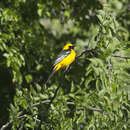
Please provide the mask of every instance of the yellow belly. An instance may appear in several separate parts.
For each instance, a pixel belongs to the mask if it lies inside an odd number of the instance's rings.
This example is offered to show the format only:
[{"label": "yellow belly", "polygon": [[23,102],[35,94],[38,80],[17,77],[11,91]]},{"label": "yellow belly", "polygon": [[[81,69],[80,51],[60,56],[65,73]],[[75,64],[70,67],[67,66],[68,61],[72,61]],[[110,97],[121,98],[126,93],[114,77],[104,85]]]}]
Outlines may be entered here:
[{"label": "yellow belly", "polygon": [[74,50],[71,50],[71,53],[60,62],[56,65],[55,65],[54,69],[55,67],[57,72],[60,68],[62,68],[69,66],[75,59],[76,55],[76,54]]}]

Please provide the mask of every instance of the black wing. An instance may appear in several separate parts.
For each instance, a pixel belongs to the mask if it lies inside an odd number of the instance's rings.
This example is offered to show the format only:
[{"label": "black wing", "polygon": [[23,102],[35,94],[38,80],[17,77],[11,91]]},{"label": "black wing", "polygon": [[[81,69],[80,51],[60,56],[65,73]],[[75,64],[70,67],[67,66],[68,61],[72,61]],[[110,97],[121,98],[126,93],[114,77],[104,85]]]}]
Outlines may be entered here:
[{"label": "black wing", "polygon": [[53,66],[54,66],[60,62],[67,56],[71,53],[71,50],[64,50],[62,51],[61,51],[54,63]]}]

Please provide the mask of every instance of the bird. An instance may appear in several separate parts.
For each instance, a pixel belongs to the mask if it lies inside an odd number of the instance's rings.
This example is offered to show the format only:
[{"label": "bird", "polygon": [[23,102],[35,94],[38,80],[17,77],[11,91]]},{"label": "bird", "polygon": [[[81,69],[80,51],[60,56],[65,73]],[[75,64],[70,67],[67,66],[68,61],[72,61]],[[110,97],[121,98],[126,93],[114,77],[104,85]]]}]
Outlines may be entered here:
[{"label": "bird", "polygon": [[76,53],[74,49],[74,45],[70,44],[72,43],[68,43],[65,45],[64,46],[62,50],[59,54],[54,62],[53,67],[52,73],[50,74],[45,84],[49,83],[48,82],[54,74],[54,73],[63,68],[66,68],[66,71],[68,69],[70,65],[74,62],[76,57]]}]

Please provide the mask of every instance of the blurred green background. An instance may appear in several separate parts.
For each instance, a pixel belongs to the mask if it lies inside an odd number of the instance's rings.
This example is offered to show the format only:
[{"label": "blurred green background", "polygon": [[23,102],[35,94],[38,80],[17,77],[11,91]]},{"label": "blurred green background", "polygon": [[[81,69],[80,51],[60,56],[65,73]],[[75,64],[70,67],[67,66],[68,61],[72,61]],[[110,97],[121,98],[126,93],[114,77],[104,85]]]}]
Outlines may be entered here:
[{"label": "blurred green background", "polygon": [[[130,30],[130,5],[129,0],[57,0],[1,0],[0,3],[0,89],[0,125],[1,129],[24,129],[73,130],[100,130],[104,129],[108,130],[126,130],[130,129]],[[67,42],[70,42],[76,46],[77,59],[66,73],[62,70],[56,73],[52,78],[47,85],[44,84],[52,70],[52,65],[55,59],[62,48]],[[53,102],[49,104],[54,94],[55,96]],[[79,56],[84,51],[83,55]],[[4,128],[5,123],[6,127]]]}]

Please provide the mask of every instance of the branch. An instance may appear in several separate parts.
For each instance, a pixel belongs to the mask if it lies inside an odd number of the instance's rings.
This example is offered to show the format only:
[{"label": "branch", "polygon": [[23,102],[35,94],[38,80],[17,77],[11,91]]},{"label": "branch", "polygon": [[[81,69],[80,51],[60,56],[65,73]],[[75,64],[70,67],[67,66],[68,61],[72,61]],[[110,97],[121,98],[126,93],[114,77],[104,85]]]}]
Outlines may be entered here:
[{"label": "branch", "polygon": [[[87,107],[89,108],[84,107],[87,109],[101,113],[108,114],[108,113],[101,109],[96,108],[92,107]],[[68,105],[76,105],[72,102],[67,102]],[[81,107],[76,110],[85,110],[83,109],[85,108]]]},{"label": "branch", "polygon": [[[86,108],[93,111],[96,111],[101,113],[105,112],[101,109],[99,109],[92,107],[88,107],[90,108]],[[38,106],[38,105],[50,102],[53,102],[50,100],[44,100],[44,101],[33,104],[33,106]],[[67,102],[68,105],[75,105],[74,102]]]},{"label": "branch", "polygon": [[[13,120],[10,120],[10,121],[6,123],[6,124],[2,126],[0,130],[4,130],[9,127],[9,125],[13,123]],[[26,115],[26,114],[23,115],[18,117],[18,119],[20,119],[27,116]]]},{"label": "branch", "polygon": [[112,71],[111,58],[108,58],[107,63],[108,61],[108,66],[107,64],[108,70],[109,82],[110,83],[111,83],[112,77],[111,78]]},{"label": "branch", "polygon": [[6,124],[2,126],[0,130],[4,130],[9,127],[10,124],[12,124],[13,120],[10,120],[10,121],[6,123]]},{"label": "branch", "polygon": [[52,97],[48,106],[48,111],[50,106],[53,102],[53,101],[55,98],[60,87],[61,86],[58,86],[55,91],[54,96]]},{"label": "branch", "polygon": [[114,55],[111,57],[116,57],[126,59],[130,59],[130,57],[124,56]]},{"label": "branch", "polygon": [[[88,107],[87,109],[98,112],[103,113],[104,113],[104,110],[92,107]],[[44,101],[33,104],[33,106],[38,106],[38,105],[50,102],[51,103],[53,101],[49,100],[44,100]],[[68,105],[75,105],[74,102],[67,102]],[[107,113],[105,112],[105,114],[109,114]],[[56,94],[56,93],[55,92],[55,94]],[[53,97],[54,99],[54,96]],[[39,119],[39,121],[40,121],[40,120]]]},{"label": "branch", "polygon": [[[55,98],[60,87],[59,85],[56,89],[54,94],[52,98],[50,98],[52,99],[48,101],[50,101],[47,108],[47,112],[48,112],[50,107],[53,102],[53,101]],[[38,127],[38,129],[41,129],[41,124],[42,126],[43,118],[42,120],[41,118],[40,123]],[[40,103],[38,103],[34,106],[42,104]],[[45,103],[45,102],[44,101],[44,103]]]},{"label": "branch", "polygon": [[[0,130],[4,130],[9,127],[10,124],[12,124],[13,120],[10,120],[10,121],[6,123],[6,124],[2,126]],[[25,115],[21,116],[23,113],[23,111],[20,111],[18,114],[18,119],[25,117]]]},{"label": "branch", "polygon": [[[84,54],[88,52],[91,52],[97,50],[95,49],[85,49],[85,50],[81,52],[82,53],[75,58],[78,59],[80,57]],[[114,57],[126,59],[130,59],[130,57],[117,55],[112,55],[112,57]]]},{"label": "branch", "polygon": [[25,113],[23,116],[18,117],[18,119],[25,117],[24,121],[22,123],[19,129],[17,130],[23,130],[24,128],[25,123],[28,121],[28,118],[25,118],[27,117]]},{"label": "branch", "polygon": [[82,53],[75,58],[77,59],[87,52],[90,52],[96,50],[94,49],[86,49],[82,52],[80,52]]},{"label": "branch", "polygon": [[41,105],[39,104],[49,103],[51,101],[48,99],[34,104],[31,106],[34,107]]},{"label": "branch", "polygon": [[87,109],[94,111],[106,114],[110,114],[104,111],[105,110],[94,108],[95,107],[90,107]]}]

